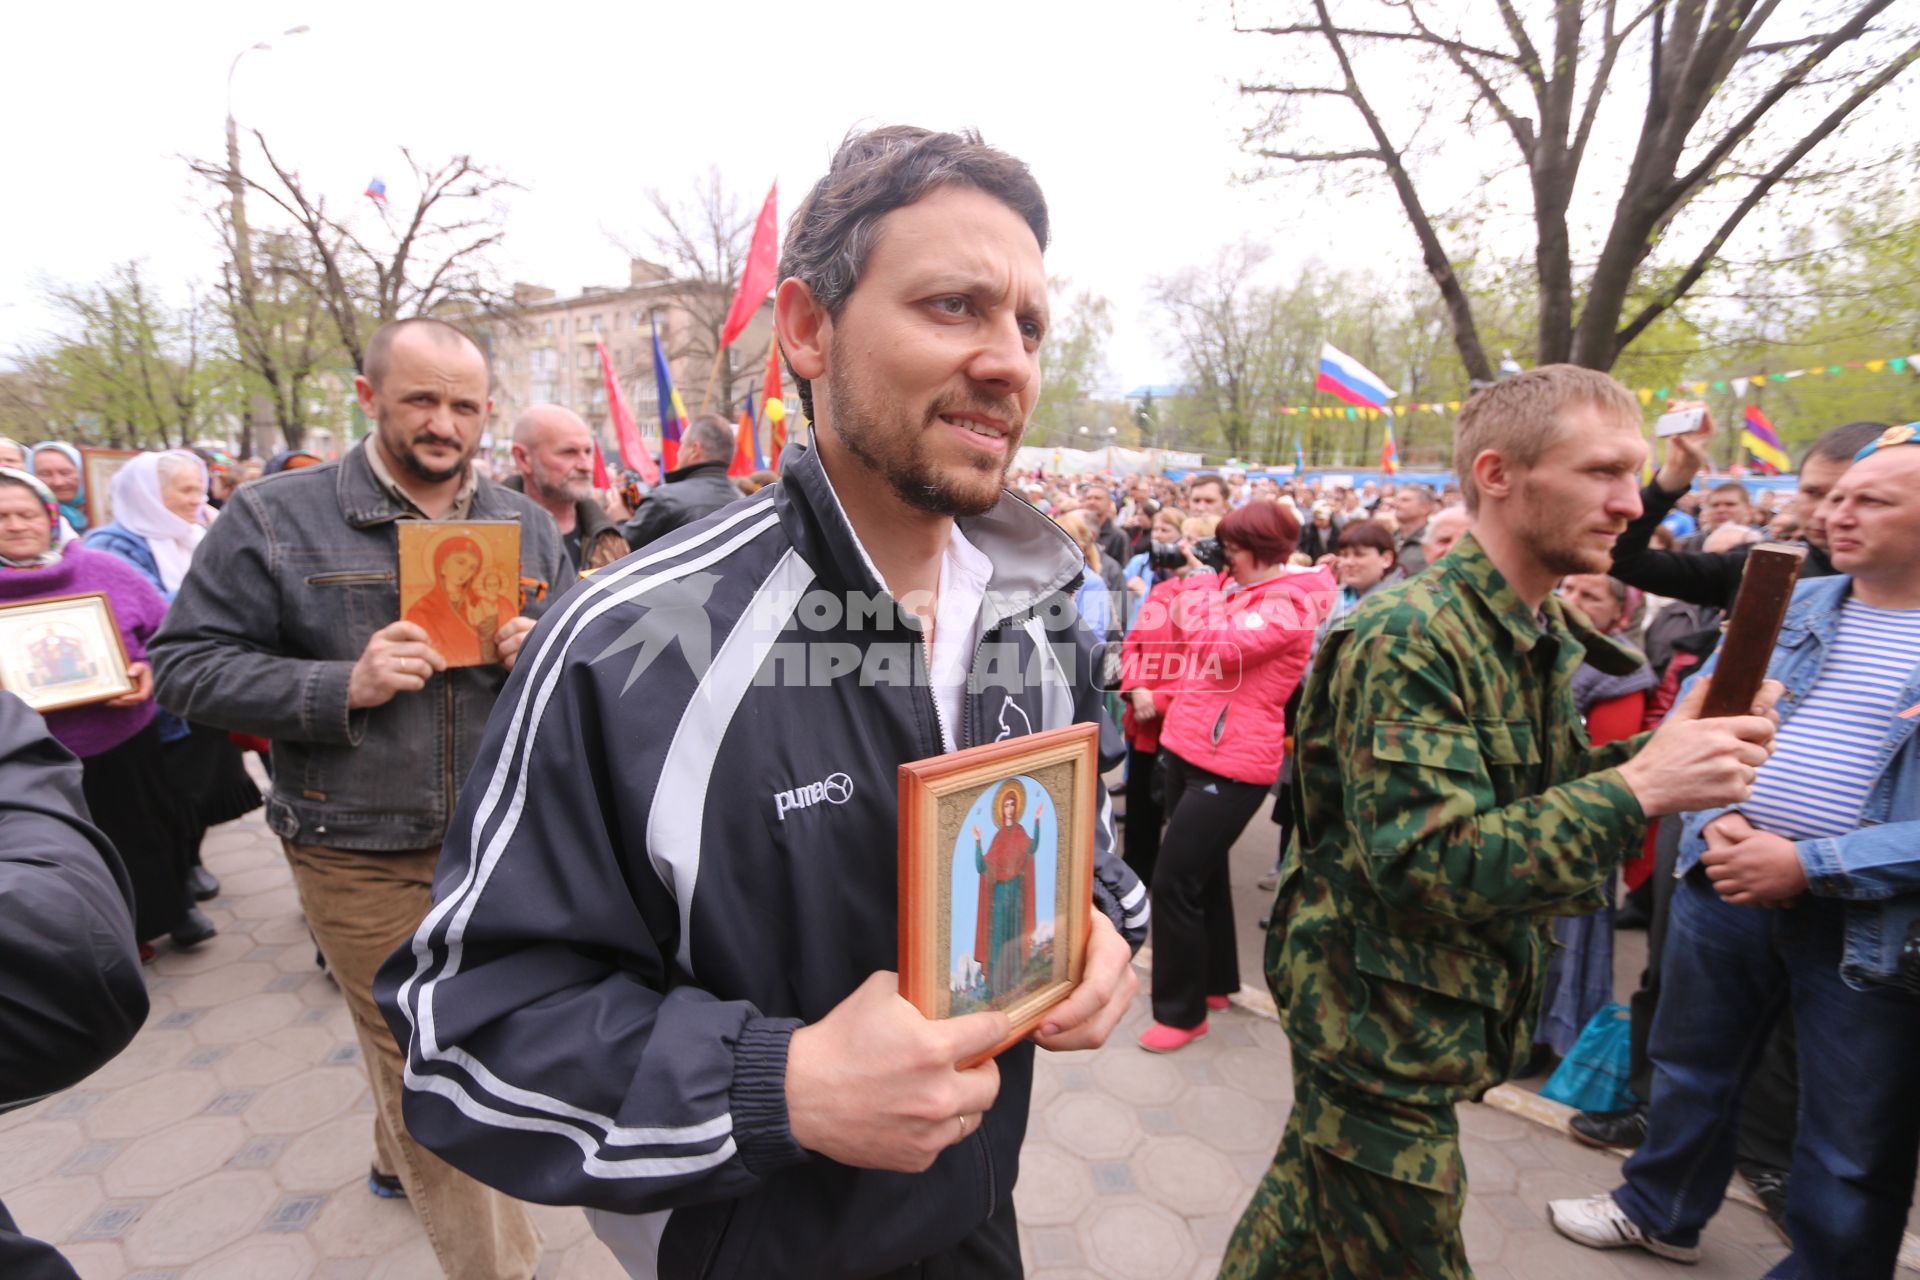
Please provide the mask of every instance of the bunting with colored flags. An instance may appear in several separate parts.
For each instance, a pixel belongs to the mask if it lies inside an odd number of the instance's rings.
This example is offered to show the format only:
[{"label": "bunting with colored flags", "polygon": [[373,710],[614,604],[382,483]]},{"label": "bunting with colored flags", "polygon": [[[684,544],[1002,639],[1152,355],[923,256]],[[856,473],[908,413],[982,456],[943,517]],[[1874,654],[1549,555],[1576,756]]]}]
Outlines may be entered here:
[{"label": "bunting with colored flags", "polygon": [[1756,467],[1767,474],[1780,474],[1790,469],[1791,461],[1772,425],[1756,405],[1749,404],[1745,407],[1741,441]]},{"label": "bunting with colored flags", "polygon": [[786,415],[781,378],[781,355],[777,335],[770,340],[769,360],[765,392],[763,400],[763,413],[769,425],[768,451],[772,469],[778,474],[781,464],[781,457],[787,443]]},{"label": "bunting with colored flags", "polygon": [[650,486],[660,483],[660,474],[651,455],[645,446],[623,392],[604,341],[596,336],[595,343],[601,366],[610,417],[623,466]]},{"label": "bunting with colored flags", "polygon": [[774,285],[778,253],[777,180],[770,189],[758,218],[739,284],[724,323],[720,341],[723,348],[733,342],[747,326]]},{"label": "bunting with colored flags", "polygon": [[736,446],[727,473],[730,478],[750,475],[756,470],[763,469],[764,463],[760,457],[753,411],[754,391],[750,388],[743,404],[736,431]]},{"label": "bunting with colored flags", "polygon": [[681,398],[673,384],[668,364],[661,345],[656,325],[650,320],[653,354],[661,430],[661,465],[668,472],[676,470],[680,440],[688,424],[688,416]]},{"label": "bunting with colored flags", "polygon": [[1398,452],[1394,436],[1391,417],[1388,417],[1386,431],[1380,455],[1379,471],[1389,475],[1396,473]]}]

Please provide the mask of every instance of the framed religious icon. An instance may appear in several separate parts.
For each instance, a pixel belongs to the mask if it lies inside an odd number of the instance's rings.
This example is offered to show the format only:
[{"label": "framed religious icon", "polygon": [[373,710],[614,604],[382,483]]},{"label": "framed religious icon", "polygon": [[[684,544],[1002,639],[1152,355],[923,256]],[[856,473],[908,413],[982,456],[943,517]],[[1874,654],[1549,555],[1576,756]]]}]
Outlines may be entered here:
[{"label": "framed religious icon", "polygon": [[0,687],[18,696],[36,710],[44,713],[113,699],[134,692],[135,684],[129,672],[127,655],[107,595],[93,592],[0,605]]},{"label": "framed religious icon", "polygon": [[511,521],[472,521],[456,522],[404,520],[397,523],[399,564],[398,579],[402,620],[419,624],[429,635],[431,643],[452,668],[499,662],[495,635],[500,626],[519,614],[520,525]]},{"label": "framed religious icon", "polygon": [[82,477],[86,512],[90,528],[98,528],[112,521],[111,480],[131,459],[139,454],[139,450],[98,447],[81,447]]},{"label": "framed religious icon", "polygon": [[1089,926],[1098,775],[1096,725],[1077,724],[902,765],[899,771],[899,979],[901,994],[928,1018],[953,1017],[988,1009],[1004,1011],[1013,1021],[1012,1034],[988,1058],[1025,1036],[1077,985],[1083,971]]}]

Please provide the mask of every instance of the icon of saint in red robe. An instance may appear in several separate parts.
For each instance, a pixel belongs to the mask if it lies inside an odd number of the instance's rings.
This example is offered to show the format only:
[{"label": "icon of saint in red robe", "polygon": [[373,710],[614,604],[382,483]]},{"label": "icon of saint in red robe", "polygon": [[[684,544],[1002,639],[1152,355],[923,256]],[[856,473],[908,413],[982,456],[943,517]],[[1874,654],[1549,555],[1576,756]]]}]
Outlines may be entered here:
[{"label": "icon of saint in red robe", "polygon": [[976,869],[980,876],[974,958],[986,974],[989,999],[997,1001],[1018,988],[1035,933],[1035,897],[1034,852],[1044,800],[1037,802],[1031,832],[1020,824],[1025,791],[1017,781],[1008,781],[995,796],[994,808],[998,825],[991,843],[982,849],[979,830],[974,827]]}]

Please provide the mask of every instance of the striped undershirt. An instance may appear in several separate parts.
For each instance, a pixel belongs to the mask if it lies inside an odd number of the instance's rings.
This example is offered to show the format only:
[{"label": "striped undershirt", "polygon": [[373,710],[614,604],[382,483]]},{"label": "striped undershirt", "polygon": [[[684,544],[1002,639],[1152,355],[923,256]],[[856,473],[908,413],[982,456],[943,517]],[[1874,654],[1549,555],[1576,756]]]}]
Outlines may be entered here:
[{"label": "striped undershirt", "polygon": [[1756,827],[1795,840],[1841,835],[1858,828],[1865,801],[1876,777],[1876,762],[1895,716],[1903,708],[1899,699],[1920,654],[1920,611],[1877,608],[1850,598],[1843,607],[1836,638],[1813,688],[1779,728],[1774,754],[1759,772],[1751,799],[1738,807]]}]

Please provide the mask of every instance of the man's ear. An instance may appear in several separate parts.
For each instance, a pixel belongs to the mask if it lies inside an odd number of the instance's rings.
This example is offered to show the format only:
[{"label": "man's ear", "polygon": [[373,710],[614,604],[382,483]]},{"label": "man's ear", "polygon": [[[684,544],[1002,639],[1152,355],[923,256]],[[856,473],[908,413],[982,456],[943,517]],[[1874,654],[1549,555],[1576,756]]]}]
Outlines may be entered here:
[{"label": "man's ear", "polygon": [[373,385],[365,375],[357,374],[354,379],[353,383],[358,403],[363,412],[371,418],[374,412],[374,397],[375,391]]},{"label": "man's ear", "polygon": [[1474,458],[1470,469],[1482,499],[1504,500],[1511,496],[1515,485],[1516,475],[1515,468],[1495,449],[1484,449]]},{"label": "man's ear", "polygon": [[790,277],[781,283],[776,293],[774,320],[782,352],[796,375],[809,381],[819,378],[824,372],[831,341],[832,319],[815,298],[809,286],[797,278]]}]

